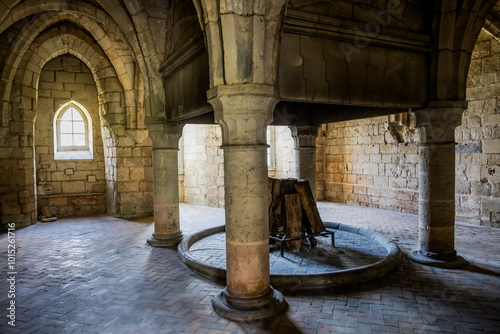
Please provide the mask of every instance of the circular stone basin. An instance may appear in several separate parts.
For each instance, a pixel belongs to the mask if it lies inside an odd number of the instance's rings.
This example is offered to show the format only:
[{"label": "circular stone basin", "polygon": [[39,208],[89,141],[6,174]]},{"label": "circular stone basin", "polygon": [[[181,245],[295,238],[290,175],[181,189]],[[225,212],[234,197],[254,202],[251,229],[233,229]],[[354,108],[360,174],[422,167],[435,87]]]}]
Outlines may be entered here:
[{"label": "circular stone basin", "polygon": [[[325,226],[335,234],[335,245],[332,246],[330,236],[324,237],[316,237],[317,246],[308,250],[304,242],[300,251],[286,251],[282,258],[278,247],[270,250],[270,261],[271,285],[276,288],[297,289],[330,287],[367,281],[384,275],[398,266],[402,254],[395,243],[384,237],[368,230],[338,223],[330,223],[324,222]],[[225,281],[226,271],[225,226],[219,226],[201,231],[185,237],[179,245],[178,250],[182,261],[193,271],[205,277],[218,281]]]}]

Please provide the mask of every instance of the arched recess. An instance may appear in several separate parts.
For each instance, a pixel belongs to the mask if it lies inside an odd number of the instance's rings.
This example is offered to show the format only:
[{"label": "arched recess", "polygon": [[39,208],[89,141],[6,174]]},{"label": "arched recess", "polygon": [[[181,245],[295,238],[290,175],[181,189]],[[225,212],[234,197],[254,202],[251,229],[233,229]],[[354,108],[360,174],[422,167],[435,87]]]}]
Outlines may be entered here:
[{"label": "arched recess", "polygon": [[[124,210],[125,204],[121,197],[132,198],[138,198],[129,192],[125,193],[116,190],[120,185],[129,182],[130,175],[126,175],[120,181],[116,166],[126,164],[122,161],[130,158],[126,156],[117,156],[116,146],[135,146],[139,143],[125,134],[125,115],[126,101],[123,97],[123,89],[118,76],[112,65],[97,44],[92,42],[92,38],[80,31],[69,26],[57,26],[44,31],[32,44],[30,49],[26,51],[23,58],[19,63],[19,69],[14,76],[10,101],[18,100],[16,111],[12,116],[21,119],[23,114],[30,115],[26,120],[26,124],[32,121],[36,111],[38,80],[41,70],[47,61],[65,53],[72,54],[84,62],[92,72],[98,91],[100,106],[101,121],[103,125],[103,142],[105,146],[108,204],[109,213],[119,215],[127,215],[148,214],[153,210],[147,207],[147,203],[151,201],[145,199],[142,204],[146,209],[140,207],[140,202],[133,212]],[[28,124],[23,135],[31,135]],[[26,178],[34,171],[26,170]],[[30,188],[34,186],[31,181],[26,187]],[[149,149],[139,147],[139,152]],[[146,172],[138,172],[140,176]]]},{"label": "arched recess", "polygon": [[[124,119],[124,108],[121,104],[121,97],[123,89],[111,63],[107,59],[104,53],[93,43],[91,38],[83,32],[66,27],[61,32],[62,26],[56,26],[44,32],[32,43],[30,48],[25,53],[19,64],[19,69],[14,77],[11,101],[17,99],[24,101],[30,101],[23,104],[24,108],[31,108],[31,115],[35,115],[38,103],[37,99],[38,81],[42,69],[47,62],[63,54],[70,54],[81,60],[91,71],[98,92],[100,124],[108,129],[117,125],[108,123]],[[106,131],[103,137],[106,171],[106,190],[109,213],[116,214],[116,192],[117,181],[116,176],[116,148],[115,135],[110,134],[110,131]]]},{"label": "arched recess", "polygon": [[[99,7],[87,2],[81,2],[76,6],[64,0],[54,0],[41,3],[37,0],[28,0],[16,4],[12,3],[9,9],[2,17],[0,13],[0,33],[19,20],[26,20],[30,25],[30,20],[44,12],[53,11],[71,13],[78,18],[86,17],[97,22],[99,27],[111,27],[116,36],[127,42],[131,48],[143,79],[145,96],[144,105],[146,116],[164,117],[164,97],[162,84],[158,70],[161,59],[158,44],[151,37],[154,33],[151,29],[149,20],[140,1],[136,0],[128,1],[124,3],[112,0],[108,1],[99,1]],[[96,37],[96,41],[100,41],[100,37]],[[110,34],[108,29],[105,34]]]},{"label": "arched recess", "polygon": [[[64,0],[55,0],[42,3],[36,0],[28,0],[14,6],[8,11],[4,12],[4,18],[0,17],[0,33],[2,33],[16,22],[21,20],[25,23],[24,27],[31,27],[39,17],[48,13],[65,14],[72,15],[84,26],[92,21],[95,23],[93,27],[88,26],[84,27],[93,34],[99,32],[99,28],[106,31],[106,35],[117,37],[115,39],[127,43],[128,47],[133,51],[139,64],[139,67],[143,68],[144,64],[141,55],[141,46],[139,41],[131,29],[133,26],[129,18],[125,16],[119,16],[120,20],[115,16],[112,17],[109,13],[99,8],[88,2],[83,2],[75,6]],[[96,41],[100,41],[102,34],[100,38],[96,36]]]},{"label": "arched recess", "polygon": [[[14,183],[0,190],[0,203],[6,207],[14,207],[12,215],[1,207],[2,212],[23,222],[34,221],[33,184],[32,150],[33,120],[36,112],[38,82],[41,69],[47,61],[65,53],[72,54],[81,60],[91,69],[99,94],[99,109],[103,119],[104,139],[110,143],[106,151],[111,161],[108,174],[114,177],[109,183],[114,192],[110,197],[117,209],[112,211],[118,215],[141,215],[149,211],[147,193],[151,193],[150,173],[145,170],[151,167],[151,143],[146,137],[147,133],[144,127],[144,118],[146,114],[164,115],[164,97],[158,67],[162,45],[151,36],[151,24],[158,25],[157,20],[151,21],[141,1],[107,1],[72,3],[62,0],[51,0],[43,2],[37,0],[7,1],[0,3],[0,41],[9,47],[0,51],[0,134],[6,145],[0,148],[5,155],[20,159],[15,164],[23,166]],[[146,183],[129,182],[128,189],[142,189],[144,201],[130,212],[123,212],[124,205],[115,204],[122,201],[118,188],[128,188],[119,184],[131,181],[133,173],[136,179],[146,174]],[[43,43],[41,39],[48,32],[62,36],[62,40],[47,38]],[[134,208],[137,196],[129,191],[127,198]],[[0,170],[10,170],[14,167],[1,163]],[[91,55],[78,48],[83,45],[90,51]],[[137,165],[147,166],[141,171],[134,169]],[[3,200],[4,194],[11,194],[10,198]],[[152,108],[150,102],[152,95],[154,103]],[[52,29],[57,25],[60,30]]]},{"label": "arched recess", "polygon": [[500,42],[500,2],[498,2],[486,18],[484,27],[482,27],[496,39]]},{"label": "arched recess", "polygon": [[431,55],[430,76],[430,85],[429,100],[434,101],[465,101],[467,76],[470,64],[471,56],[475,43],[487,16],[498,0],[482,0],[478,1],[472,0],[459,1],[453,0],[442,0],[436,2],[435,6],[433,32],[434,37],[433,50]]},{"label": "arched recess", "polygon": [[[5,91],[3,99],[4,101],[8,100],[11,81],[16,69],[18,68],[21,60],[20,55],[24,55],[28,48],[33,42],[34,38],[47,28],[62,20],[69,20],[61,22],[71,22],[76,27],[69,27],[67,34],[74,34],[79,28],[80,23],[85,25],[81,28],[95,33],[91,36],[95,39],[99,38],[99,45],[106,48],[101,52],[102,56],[110,60],[111,65],[117,70],[120,83],[124,88],[124,95],[127,111],[127,129],[143,128],[143,123],[142,118],[137,115],[137,104],[142,105],[142,101],[138,101],[141,97],[136,95],[134,91],[135,82],[140,81],[133,56],[125,43],[110,39],[110,32],[103,31],[99,25],[94,21],[82,19],[78,20],[72,15],[61,13],[43,13],[33,20],[32,24],[25,26],[19,31],[15,40],[12,46],[12,51],[7,58],[2,77],[5,78],[0,84],[4,86],[0,91]],[[47,54],[43,49],[36,52],[43,58],[49,57],[51,53]],[[74,44],[66,38],[65,44],[71,48]],[[91,38],[87,38],[87,43],[91,43]]]},{"label": "arched recess", "polygon": [[[152,28],[154,20],[150,21],[141,0],[132,0],[123,2],[116,0],[101,0],[100,3],[103,8],[115,18],[120,26],[125,32],[128,26],[129,30],[128,36],[133,36],[140,42],[141,48],[140,56],[143,59],[145,67],[142,77],[144,81],[145,93],[145,107],[146,117],[165,118],[165,97],[162,80],[159,71],[162,60],[162,51],[161,44],[157,41],[162,41],[156,33]],[[139,58],[139,52],[135,55]]]},{"label": "arched recess", "polygon": [[[40,76],[34,128],[34,148],[36,175],[37,203],[37,214],[51,217],[57,215],[62,217],[106,213],[107,183],[105,169],[105,160],[101,134],[102,119],[99,115],[99,107],[97,89],[89,69],[82,61],[69,54],[64,54],[55,58],[43,65]],[[85,138],[79,146],[71,149],[72,139],[79,136]],[[69,112],[71,119],[82,119],[76,122],[64,120]],[[79,133],[63,140],[64,133]]]}]

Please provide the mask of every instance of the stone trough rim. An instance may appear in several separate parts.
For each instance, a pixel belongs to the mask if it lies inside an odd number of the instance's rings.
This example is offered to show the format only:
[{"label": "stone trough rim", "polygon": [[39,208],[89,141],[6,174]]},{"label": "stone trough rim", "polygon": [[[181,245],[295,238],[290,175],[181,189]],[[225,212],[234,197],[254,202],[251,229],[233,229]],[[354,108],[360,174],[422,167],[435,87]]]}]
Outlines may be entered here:
[{"label": "stone trough rim", "polygon": [[[381,235],[369,230],[340,223],[324,222],[325,227],[334,230],[344,231],[350,233],[361,235],[385,248],[388,254],[383,259],[371,264],[348,269],[344,269],[330,273],[312,274],[298,274],[290,275],[270,274],[271,285],[276,288],[294,289],[309,289],[335,287],[364,282],[381,277],[395,269],[401,263],[401,251],[395,242]],[[194,272],[206,278],[220,282],[225,282],[226,276],[226,269],[217,268],[206,264],[194,258],[190,252],[189,249],[194,243],[204,238],[217,233],[225,232],[225,225],[222,225],[210,228],[185,236],[178,246],[178,251],[181,261]]]}]

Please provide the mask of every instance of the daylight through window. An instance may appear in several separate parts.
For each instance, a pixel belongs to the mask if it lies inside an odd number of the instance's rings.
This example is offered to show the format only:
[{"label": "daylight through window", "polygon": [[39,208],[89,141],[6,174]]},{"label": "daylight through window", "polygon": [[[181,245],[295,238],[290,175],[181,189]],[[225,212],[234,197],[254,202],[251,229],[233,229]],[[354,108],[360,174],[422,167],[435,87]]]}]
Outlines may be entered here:
[{"label": "daylight through window", "polygon": [[74,101],[70,101],[59,108],[56,113],[54,119],[54,151],[56,160],[75,159],[93,159],[92,140],[92,123],[91,118],[87,110],[80,104]]}]

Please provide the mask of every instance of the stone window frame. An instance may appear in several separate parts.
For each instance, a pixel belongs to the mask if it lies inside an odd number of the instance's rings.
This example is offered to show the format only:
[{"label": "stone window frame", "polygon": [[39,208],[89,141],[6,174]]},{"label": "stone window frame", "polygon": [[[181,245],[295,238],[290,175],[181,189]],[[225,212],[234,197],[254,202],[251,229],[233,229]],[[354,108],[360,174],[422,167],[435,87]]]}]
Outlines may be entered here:
[{"label": "stone window frame", "polygon": [[[53,121],[53,132],[54,156],[55,160],[93,160],[93,146],[92,123],[92,119],[87,109],[79,102],[72,100],[63,104],[56,110]],[[84,122],[86,143],[86,146],[62,146],[61,143],[60,121],[64,114],[72,108],[79,112]]]}]

